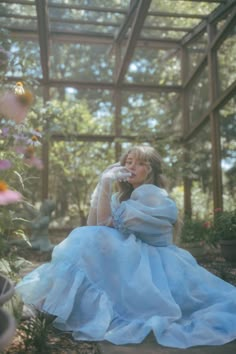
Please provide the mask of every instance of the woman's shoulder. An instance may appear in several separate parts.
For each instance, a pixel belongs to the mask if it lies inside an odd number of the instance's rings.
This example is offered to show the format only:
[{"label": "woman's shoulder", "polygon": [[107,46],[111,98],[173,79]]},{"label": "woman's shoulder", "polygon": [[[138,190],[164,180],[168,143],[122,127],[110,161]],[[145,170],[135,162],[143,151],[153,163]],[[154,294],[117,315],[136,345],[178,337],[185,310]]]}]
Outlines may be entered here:
[{"label": "woman's shoulder", "polygon": [[168,194],[166,190],[155,185],[151,184],[143,184],[135,189],[132,193],[131,196],[132,199],[135,199],[143,195],[153,195],[157,196],[168,197]]},{"label": "woman's shoulder", "polygon": [[172,204],[173,202],[169,197],[169,196],[166,190],[162,188],[156,186],[152,184],[145,184],[136,188],[132,193],[130,199],[130,201],[137,202],[143,205],[154,208],[158,208],[159,206],[168,205]]}]

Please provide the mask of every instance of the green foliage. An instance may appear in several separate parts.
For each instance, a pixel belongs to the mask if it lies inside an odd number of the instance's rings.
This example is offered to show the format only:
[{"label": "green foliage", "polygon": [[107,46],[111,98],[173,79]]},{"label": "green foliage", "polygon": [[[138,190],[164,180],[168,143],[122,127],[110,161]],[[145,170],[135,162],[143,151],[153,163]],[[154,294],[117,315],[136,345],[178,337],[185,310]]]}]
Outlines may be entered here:
[{"label": "green foliage", "polygon": [[49,330],[51,323],[51,318],[47,317],[47,315],[41,312],[37,311],[36,316],[27,321],[23,322],[19,325],[19,329],[22,333],[22,339],[23,341],[22,346],[18,354],[29,353],[44,353],[46,354],[51,352],[48,342],[48,338]]},{"label": "green foliage", "polygon": [[212,243],[222,240],[236,240],[236,209],[231,211],[226,211],[216,210],[215,212],[215,216],[214,221],[212,226],[211,235],[210,239]]},{"label": "green foliage", "polygon": [[192,219],[188,217],[187,216],[184,220],[183,225],[180,236],[180,239],[181,243],[188,243],[199,242],[207,241],[208,237],[209,230],[209,226],[207,223],[202,220],[198,219]]}]

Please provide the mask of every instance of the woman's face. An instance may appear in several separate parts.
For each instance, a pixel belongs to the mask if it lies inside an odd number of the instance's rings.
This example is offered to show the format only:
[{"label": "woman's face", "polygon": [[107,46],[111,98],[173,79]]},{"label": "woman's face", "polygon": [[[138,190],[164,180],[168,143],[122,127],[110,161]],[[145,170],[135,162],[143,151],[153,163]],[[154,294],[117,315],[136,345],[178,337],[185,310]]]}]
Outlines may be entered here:
[{"label": "woman's face", "polygon": [[150,164],[146,161],[145,161],[138,159],[132,152],[127,155],[127,157],[125,162],[125,166],[132,174],[132,176],[128,178],[128,182],[135,188],[143,184],[147,177],[151,169],[151,168]]}]

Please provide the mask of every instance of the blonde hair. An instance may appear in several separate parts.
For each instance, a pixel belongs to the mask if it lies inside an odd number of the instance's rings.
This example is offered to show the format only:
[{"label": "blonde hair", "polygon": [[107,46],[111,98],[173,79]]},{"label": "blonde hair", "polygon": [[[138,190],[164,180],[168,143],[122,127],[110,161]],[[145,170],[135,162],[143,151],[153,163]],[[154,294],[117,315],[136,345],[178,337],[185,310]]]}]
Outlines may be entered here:
[{"label": "blonde hair", "polygon": [[[142,145],[140,146],[136,146],[132,147],[125,152],[121,157],[120,162],[121,165],[124,166],[127,158],[130,153],[134,154],[135,158],[138,160],[144,161],[150,165],[150,171],[147,176],[147,178],[144,182],[144,184],[153,184],[161,188],[166,188],[167,182],[166,184],[166,179],[162,172],[162,166],[163,162],[161,157],[155,149],[149,146]],[[132,185],[126,182],[118,182],[119,194],[119,198],[120,202],[129,199],[133,189]]]}]

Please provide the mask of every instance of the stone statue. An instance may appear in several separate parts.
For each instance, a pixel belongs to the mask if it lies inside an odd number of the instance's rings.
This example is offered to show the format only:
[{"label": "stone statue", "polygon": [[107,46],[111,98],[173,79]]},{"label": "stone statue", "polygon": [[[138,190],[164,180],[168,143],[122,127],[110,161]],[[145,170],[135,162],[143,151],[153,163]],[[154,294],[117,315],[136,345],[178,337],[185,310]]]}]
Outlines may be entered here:
[{"label": "stone statue", "polygon": [[49,199],[47,199],[43,201],[39,211],[36,216],[30,223],[30,225],[32,232],[30,240],[31,247],[36,250],[45,251],[49,251],[53,249],[54,245],[52,245],[49,239],[48,228],[49,228],[49,224],[51,220],[51,215],[53,211],[55,208],[55,202]]}]

